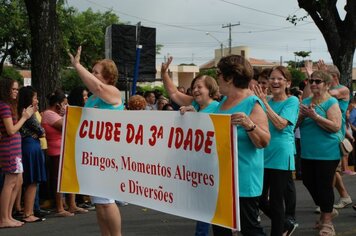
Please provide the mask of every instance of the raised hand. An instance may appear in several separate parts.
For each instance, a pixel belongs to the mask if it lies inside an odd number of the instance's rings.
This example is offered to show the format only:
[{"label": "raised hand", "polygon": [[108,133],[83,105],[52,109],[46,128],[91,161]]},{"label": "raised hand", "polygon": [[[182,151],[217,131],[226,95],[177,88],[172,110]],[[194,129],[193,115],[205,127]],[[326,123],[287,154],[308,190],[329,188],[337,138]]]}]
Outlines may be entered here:
[{"label": "raised hand", "polygon": [[173,59],[173,57],[169,56],[171,57],[168,57],[167,61],[162,63],[161,68],[161,73],[164,73],[168,71],[169,66],[171,63]]},{"label": "raised hand", "polygon": [[327,66],[323,60],[321,59],[320,59],[317,64],[318,66],[318,70],[327,71]]},{"label": "raised hand", "polygon": [[312,73],[313,73],[313,62],[311,60],[307,60],[304,62],[304,66],[308,75],[309,79],[310,78]]},{"label": "raised hand", "polygon": [[27,120],[28,119],[34,114],[35,110],[35,108],[31,105],[25,109],[23,109],[22,116],[23,117]]},{"label": "raised hand", "polygon": [[71,63],[74,67],[76,64],[80,64],[80,59],[82,47],[80,45],[77,50],[77,52],[75,56],[72,55],[69,51],[69,50],[67,51],[71,61]]},{"label": "raised hand", "polygon": [[253,90],[256,96],[260,98],[264,104],[265,103],[267,102],[267,89],[263,90],[261,86],[257,84],[258,85],[254,85]]}]

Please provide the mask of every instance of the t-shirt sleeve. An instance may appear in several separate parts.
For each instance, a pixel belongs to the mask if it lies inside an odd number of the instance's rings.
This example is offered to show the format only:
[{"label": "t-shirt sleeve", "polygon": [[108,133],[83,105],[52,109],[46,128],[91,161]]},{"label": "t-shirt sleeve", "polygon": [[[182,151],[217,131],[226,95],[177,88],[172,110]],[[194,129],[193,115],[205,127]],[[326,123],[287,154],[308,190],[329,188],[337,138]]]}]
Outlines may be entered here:
[{"label": "t-shirt sleeve", "polygon": [[12,116],[10,106],[4,103],[0,103],[0,117],[1,119],[6,118],[11,118]]},{"label": "t-shirt sleeve", "polygon": [[281,117],[285,119],[291,124],[293,125],[296,124],[297,118],[298,120],[299,108],[299,101],[297,97],[292,96],[287,99],[285,104],[280,114]]},{"label": "t-shirt sleeve", "polygon": [[42,118],[42,123],[46,123],[50,125],[52,125],[59,120],[63,118],[58,114],[54,112],[46,112],[46,113]]}]

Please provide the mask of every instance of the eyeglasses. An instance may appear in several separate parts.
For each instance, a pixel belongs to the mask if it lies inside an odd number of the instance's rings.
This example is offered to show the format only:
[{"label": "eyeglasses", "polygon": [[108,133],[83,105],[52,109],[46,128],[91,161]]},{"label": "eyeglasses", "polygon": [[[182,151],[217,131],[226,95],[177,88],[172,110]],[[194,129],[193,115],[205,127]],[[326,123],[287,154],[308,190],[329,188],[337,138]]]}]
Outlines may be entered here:
[{"label": "eyeglasses", "polygon": [[270,77],[269,79],[268,77],[268,80],[273,81],[277,80],[278,82],[285,81],[286,81],[286,79],[281,77],[275,78]]},{"label": "eyeglasses", "polygon": [[319,79],[309,79],[309,83],[312,84],[315,82],[315,84],[319,85],[320,84],[324,82],[323,80]]}]

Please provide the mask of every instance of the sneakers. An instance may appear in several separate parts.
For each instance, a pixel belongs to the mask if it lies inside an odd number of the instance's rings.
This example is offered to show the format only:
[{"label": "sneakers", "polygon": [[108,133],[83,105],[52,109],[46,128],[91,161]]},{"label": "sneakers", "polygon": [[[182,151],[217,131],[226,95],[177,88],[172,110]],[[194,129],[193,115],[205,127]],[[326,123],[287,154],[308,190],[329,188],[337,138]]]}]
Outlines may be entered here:
[{"label": "sneakers", "polygon": [[321,211],[319,206],[318,205],[314,211],[315,212],[313,213],[320,214]]},{"label": "sneakers", "polygon": [[356,204],[351,207],[356,211]]},{"label": "sneakers", "polygon": [[351,200],[350,196],[344,198],[342,197],[340,197],[339,202],[333,205],[334,208],[339,209],[345,208],[347,206],[351,204],[352,204],[352,198]]},{"label": "sneakers", "polygon": [[288,236],[292,235],[295,230],[299,225],[298,223],[297,223],[293,220],[287,220],[285,223],[285,233],[284,231],[283,236]]}]

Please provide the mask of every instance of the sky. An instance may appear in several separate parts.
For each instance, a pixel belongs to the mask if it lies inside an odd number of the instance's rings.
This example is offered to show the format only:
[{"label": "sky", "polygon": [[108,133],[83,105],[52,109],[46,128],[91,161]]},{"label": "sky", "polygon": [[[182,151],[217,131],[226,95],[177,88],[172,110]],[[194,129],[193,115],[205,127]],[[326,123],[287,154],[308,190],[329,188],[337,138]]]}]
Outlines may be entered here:
[{"label": "sky", "polygon": [[[229,31],[228,24],[236,25],[231,28],[231,46],[249,46],[249,56],[253,58],[262,59],[269,61],[281,61],[295,60],[294,51],[312,51],[310,60],[324,59],[327,63],[332,61],[322,35],[310,17],[299,23],[295,26],[286,20],[289,15],[306,16],[306,12],[298,7],[297,0],[165,0],[68,0],[67,4],[76,8],[81,11],[91,8],[95,11],[105,12],[111,10],[120,17],[120,22],[135,26],[140,21],[142,26],[156,28],[156,43],[162,45],[161,54],[156,56],[156,63],[160,64],[167,56],[173,56],[173,64],[190,63],[201,65],[214,58],[214,49],[220,49],[221,42],[225,48],[229,46]],[[339,0],[338,4],[341,17],[345,15],[343,8],[346,0]]]}]

